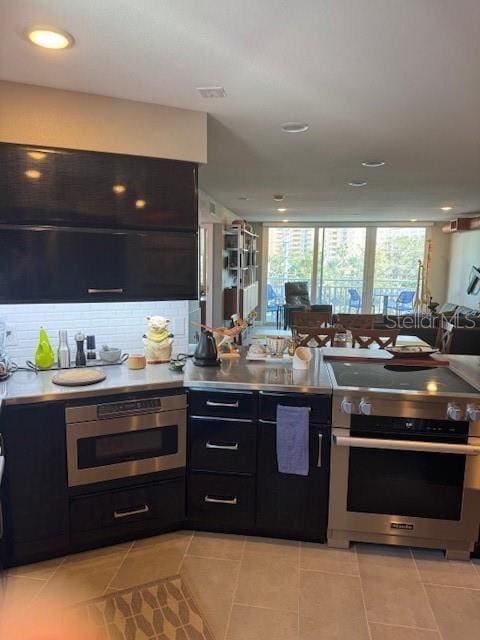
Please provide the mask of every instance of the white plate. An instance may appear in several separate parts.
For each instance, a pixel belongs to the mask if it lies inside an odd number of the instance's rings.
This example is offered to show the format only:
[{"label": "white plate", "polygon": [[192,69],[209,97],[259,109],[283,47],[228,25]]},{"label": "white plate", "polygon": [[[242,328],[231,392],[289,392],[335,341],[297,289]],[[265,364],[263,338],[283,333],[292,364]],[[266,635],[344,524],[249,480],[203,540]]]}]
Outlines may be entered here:
[{"label": "white plate", "polygon": [[246,360],[249,361],[255,361],[267,363],[281,363],[283,364],[292,362],[292,356],[287,354],[283,354],[282,358],[272,356],[268,354],[251,354],[247,351]]}]

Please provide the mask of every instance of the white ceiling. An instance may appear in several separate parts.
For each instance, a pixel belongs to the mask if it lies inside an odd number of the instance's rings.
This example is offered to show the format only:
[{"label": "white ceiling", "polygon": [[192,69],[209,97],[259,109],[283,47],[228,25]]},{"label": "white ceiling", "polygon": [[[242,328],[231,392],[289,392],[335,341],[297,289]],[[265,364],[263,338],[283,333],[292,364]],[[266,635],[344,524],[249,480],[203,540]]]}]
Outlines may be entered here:
[{"label": "white ceiling", "polygon": [[[480,209],[480,0],[241,0],[28,0],[2,0],[0,11],[0,78],[206,111],[209,115],[209,165],[201,170],[201,187],[225,205],[252,220],[408,220],[437,220]],[[74,48],[60,53],[43,51],[26,43],[16,33],[29,24],[52,24],[72,32],[78,42]],[[225,99],[204,100],[194,87],[220,84],[228,91]],[[280,132],[279,124],[293,120],[309,122],[309,132],[295,135]],[[285,192],[287,213],[278,214],[271,195]],[[377,169],[362,168],[362,160],[384,159],[388,165]],[[352,188],[346,184],[354,178],[369,181],[365,188]],[[440,206],[455,204],[453,214],[442,213]],[[249,201],[238,201],[238,196],[249,196]]]}]

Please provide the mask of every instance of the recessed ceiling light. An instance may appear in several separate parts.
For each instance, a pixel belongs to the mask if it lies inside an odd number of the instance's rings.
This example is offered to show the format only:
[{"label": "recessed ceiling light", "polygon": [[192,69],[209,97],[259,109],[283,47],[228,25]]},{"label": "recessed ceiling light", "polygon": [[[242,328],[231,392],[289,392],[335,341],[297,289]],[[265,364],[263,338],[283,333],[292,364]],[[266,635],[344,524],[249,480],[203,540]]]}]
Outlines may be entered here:
[{"label": "recessed ceiling light", "polygon": [[143,199],[137,199],[135,202],[135,207],[139,209],[141,209],[145,207],[146,205],[146,201]]},{"label": "recessed ceiling light", "polygon": [[41,172],[35,169],[29,169],[25,171],[25,176],[29,178],[30,179],[38,179],[42,176]]},{"label": "recessed ceiling light", "polygon": [[282,202],[284,200],[285,196],[281,194],[275,194],[277,195],[273,195],[273,197],[274,201],[278,202]]},{"label": "recessed ceiling light", "polygon": [[279,212],[284,212],[288,210],[285,208],[277,208],[278,213]]},{"label": "recessed ceiling light", "polygon": [[126,191],[126,187],[124,185],[120,184],[114,184],[112,188],[113,192],[117,194],[121,194],[125,192]]},{"label": "recessed ceiling light", "polygon": [[355,180],[354,181],[350,181],[348,184],[353,187],[362,187],[367,185],[367,181]]},{"label": "recessed ceiling light", "polygon": [[240,196],[236,198],[238,199],[236,200],[243,201],[247,201],[250,199],[246,196]]},{"label": "recessed ceiling light", "polygon": [[208,86],[204,87],[197,87],[197,90],[203,98],[223,98],[227,95],[224,87],[218,86]]},{"label": "recessed ceiling light", "polygon": [[447,212],[452,210],[454,208],[451,206],[444,206],[440,208],[442,209],[440,210]]},{"label": "recessed ceiling light", "polygon": [[417,222],[417,219],[410,219],[410,222]]},{"label": "recessed ceiling light", "polygon": [[283,223],[287,223],[290,221],[287,219],[282,220]]},{"label": "recessed ceiling light", "polygon": [[385,161],[377,160],[371,160],[369,161],[365,161],[361,163],[363,167],[375,168],[380,167],[385,165],[386,163]]},{"label": "recessed ceiling light", "polygon": [[281,131],[289,133],[299,133],[307,131],[309,128],[309,124],[305,123],[297,122],[286,122],[281,125]]},{"label": "recessed ceiling light", "polygon": [[31,43],[43,48],[58,50],[65,49],[73,46],[75,41],[72,35],[65,31],[55,28],[30,27],[25,30],[25,34],[27,38]]},{"label": "recessed ceiling light", "polygon": [[43,159],[45,158],[47,154],[43,152],[39,151],[31,150],[33,151],[28,151],[27,154],[30,158],[38,161]]}]

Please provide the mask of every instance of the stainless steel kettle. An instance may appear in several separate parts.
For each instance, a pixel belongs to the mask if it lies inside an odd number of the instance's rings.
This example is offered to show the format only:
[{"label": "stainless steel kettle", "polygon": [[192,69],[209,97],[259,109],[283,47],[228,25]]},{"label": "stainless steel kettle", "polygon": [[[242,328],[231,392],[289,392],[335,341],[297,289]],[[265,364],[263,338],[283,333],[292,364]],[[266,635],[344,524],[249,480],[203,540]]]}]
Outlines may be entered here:
[{"label": "stainless steel kettle", "polygon": [[201,366],[205,367],[212,366],[218,366],[220,364],[215,340],[211,331],[205,330],[200,334],[200,338],[194,354],[193,363],[197,366]]}]

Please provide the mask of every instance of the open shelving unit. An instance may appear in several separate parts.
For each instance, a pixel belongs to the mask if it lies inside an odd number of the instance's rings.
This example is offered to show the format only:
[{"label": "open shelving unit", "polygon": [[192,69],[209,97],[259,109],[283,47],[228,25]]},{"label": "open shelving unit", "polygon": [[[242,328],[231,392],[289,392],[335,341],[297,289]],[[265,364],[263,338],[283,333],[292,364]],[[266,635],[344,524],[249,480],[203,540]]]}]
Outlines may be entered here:
[{"label": "open shelving unit", "polygon": [[259,291],[257,274],[258,262],[257,235],[243,228],[235,228],[229,227],[224,232],[224,320],[230,320],[232,315],[237,314],[246,319],[258,307],[258,295]]}]

